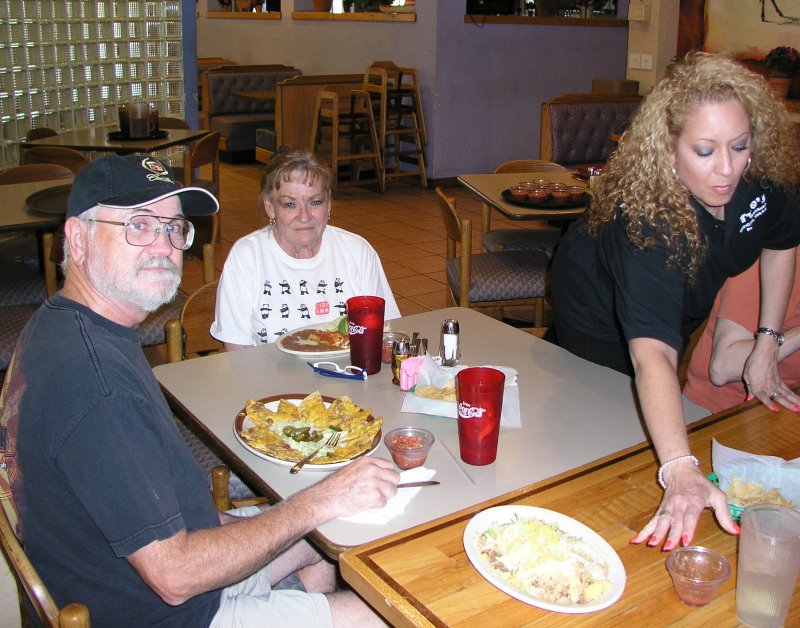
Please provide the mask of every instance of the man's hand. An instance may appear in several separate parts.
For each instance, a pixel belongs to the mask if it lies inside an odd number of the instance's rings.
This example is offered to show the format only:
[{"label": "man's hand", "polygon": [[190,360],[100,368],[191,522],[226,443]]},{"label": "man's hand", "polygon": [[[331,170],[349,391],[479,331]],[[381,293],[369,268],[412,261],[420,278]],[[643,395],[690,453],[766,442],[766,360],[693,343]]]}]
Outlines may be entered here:
[{"label": "man's hand", "polygon": [[396,493],[400,475],[394,468],[393,463],[385,459],[363,456],[306,490],[307,496],[313,496],[318,508],[325,513],[325,520],[352,515],[371,508],[381,508]]}]

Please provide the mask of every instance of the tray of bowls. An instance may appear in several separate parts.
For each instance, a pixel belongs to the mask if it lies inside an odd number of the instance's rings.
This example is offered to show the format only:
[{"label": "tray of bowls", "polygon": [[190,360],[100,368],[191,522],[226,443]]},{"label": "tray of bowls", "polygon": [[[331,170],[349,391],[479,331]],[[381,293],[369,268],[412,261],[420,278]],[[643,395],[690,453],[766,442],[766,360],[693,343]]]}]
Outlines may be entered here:
[{"label": "tray of bowls", "polygon": [[501,195],[504,201],[514,205],[532,208],[545,209],[568,209],[583,206],[589,203],[591,198],[585,186],[556,183],[544,180],[521,182],[502,191]]}]

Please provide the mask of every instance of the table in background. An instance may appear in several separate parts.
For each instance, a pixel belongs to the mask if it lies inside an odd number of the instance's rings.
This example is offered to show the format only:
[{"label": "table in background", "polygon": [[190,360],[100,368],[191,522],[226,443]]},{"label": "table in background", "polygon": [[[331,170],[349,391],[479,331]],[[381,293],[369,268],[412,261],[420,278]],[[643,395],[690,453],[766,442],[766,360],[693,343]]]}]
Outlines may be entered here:
[{"label": "table in background", "polygon": [[106,126],[78,130],[25,142],[21,145],[27,148],[40,146],[72,148],[76,150],[90,152],[94,151],[113,152],[120,154],[137,153],[150,153],[173,146],[190,143],[208,134],[209,130],[181,129],[167,129],[167,137],[130,140],[108,140],[108,133],[120,130],[115,126]]},{"label": "table in background", "polygon": [[71,179],[58,179],[56,180],[11,184],[0,186],[0,193],[3,197],[2,208],[0,212],[0,231],[19,231],[50,230],[58,228],[64,220],[65,206],[63,215],[51,214],[36,214],[27,210],[25,201],[32,194],[48,188],[64,185],[71,185]]},{"label": "table in background", "polygon": [[[612,370],[590,363],[558,347],[468,308],[451,308],[405,317],[391,322],[392,329],[420,333],[432,347],[438,346],[441,323],[446,318],[458,318],[463,365],[497,364],[517,368],[523,429],[501,428],[497,462],[479,468],[460,461],[456,419],[400,412],[404,394],[392,382],[388,366],[364,382],[317,376],[302,359],[282,352],[273,344],[158,366],[153,371],[177,416],[205,431],[221,448],[221,458],[256,489],[274,500],[285,498],[323,478],[323,471],[306,471],[291,476],[287,468],[258,457],[241,445],[234,435],[233,420],[247,400],[292,393],[309,393],[316,390],[331,396],[349,395],[356,403],[383,417],[383,431],[412,424],[431,430],[437,437],[425,465],[434,470],[442,485],[421,490],[402,514],[381,526],[345,522],[338,519],[323,524],[310,536],[329,556],[336,556],[340,551],[419,524],[522,487],[641,442],[645,437],[630,378]],[[381,442],[374,455],[391,458]],[[349,356],[337,360],[338,364],[349,364]]]},{"label": "table in background", "polygon": [[268,102],[276,100],[276,91],[241,91],[237,92],[233,92],[233,95],[238,97],[261,102]]},{"label": "table in background", "polygon": [[[680,603],[665,566],[666,553],[659,549],[630,544],[630,540],[654,513],[663,494],[656,483],[657,464],[654,451],[647,442],[642,444],[465,510],[344,553],[340,557],[340,567],[346,581],[394,626],[531,626],[536,625],[607,626],[739,626],[735,613],[737,538],[722,531],[709,510],[702,514],[693,543],[715,549],[728,557],[733,573],[711,604],[696,609]],[[573,517],[598,532],[617,551],[626,569],[627,583],[622,598],[607,609],[589,614],[567,615],[544,611],[510,597],[485,580],[470,563],[463,548],[463,531],[473,515],[490,507],[509,504],[542,507]],[[782,408],[777,414],[758,403],[752,403],[705,418],[689,427],[692,452],[701,460],[703,471],[711,471],[710,453],[712,437],[732,448],[790,459],[800,456],[800,433],[797,415]],[[800,625],[800,596],[794,595],[786,626]]]},{"label": "table in background", "polygon": [[512,220],[567,220],[574,219],[581,215],[586,209],[585,205],[565,209],[551,208],[531,208],[512,204],[505,201],[502,197],[502,192],[518,182],[540,179],[571,185],[583,185],[588,193],[588,183],[575,178],[572,172],[566,171],[562,172],[542,171],[526,173],[500,173],[459,175],[458,181],[464,186],[479,196],[482,200],[508,218]]}]

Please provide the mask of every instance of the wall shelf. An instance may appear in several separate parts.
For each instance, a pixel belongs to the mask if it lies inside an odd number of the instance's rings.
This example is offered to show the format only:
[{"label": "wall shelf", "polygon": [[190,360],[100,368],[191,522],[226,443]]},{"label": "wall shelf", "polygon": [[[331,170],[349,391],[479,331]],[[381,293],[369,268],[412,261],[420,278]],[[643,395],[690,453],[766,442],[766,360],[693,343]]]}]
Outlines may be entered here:
[{"label": "wall shelf", "polygon": [[371,12],[349,13],[336,14],[327,12],[292,12],[291,17],[296,20],[344,21],[399,22],[416,22],[416,13],[393,13]]},{"label": "wall shelf", "polygon": [[527,25],[547,25],[595,27],[628,27],[629,23],[627,19],[611,18],[574,18],[552,17],[543,17],[484,15],[473,15],[464,15],[464,23],[469,24],[504,24]]},{"label": "wall shelf", "polygon": [[282,20],[282,13],[278,12],[270,12],[266,13],[262,12],[255,12],[233,11],[228,12],[216,11],[208,11],[205,16],[209,19],[250,19],[273,20]]}]

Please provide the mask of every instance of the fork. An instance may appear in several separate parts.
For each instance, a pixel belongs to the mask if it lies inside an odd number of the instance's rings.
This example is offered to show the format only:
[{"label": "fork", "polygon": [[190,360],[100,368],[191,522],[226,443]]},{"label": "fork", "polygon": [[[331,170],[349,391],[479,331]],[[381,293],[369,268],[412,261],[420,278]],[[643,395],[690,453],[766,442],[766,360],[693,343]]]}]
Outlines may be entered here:
[{"label": "fork", "polygon": [[338,443],[341,436],[341,432],[334,432],[327,440],[324,444],[307,456],[298,462],[290,468],[290,473],[295,474],[299,472],[305,464],[312,460],[324,447],[335,447]]}]

